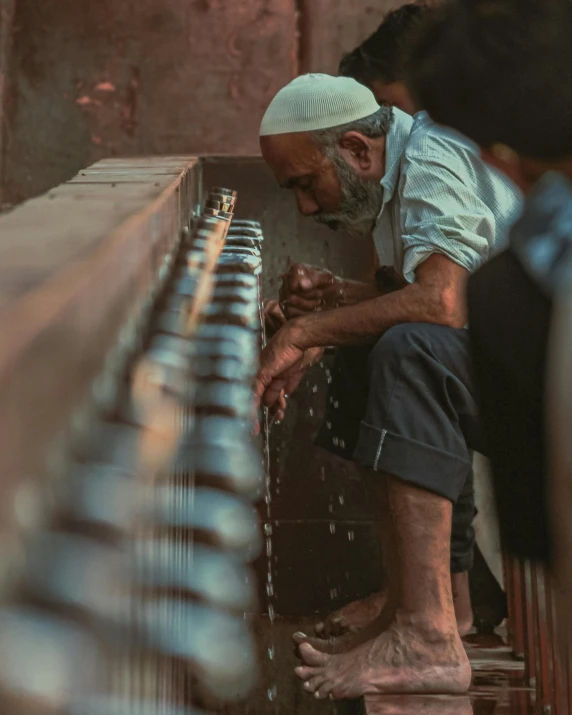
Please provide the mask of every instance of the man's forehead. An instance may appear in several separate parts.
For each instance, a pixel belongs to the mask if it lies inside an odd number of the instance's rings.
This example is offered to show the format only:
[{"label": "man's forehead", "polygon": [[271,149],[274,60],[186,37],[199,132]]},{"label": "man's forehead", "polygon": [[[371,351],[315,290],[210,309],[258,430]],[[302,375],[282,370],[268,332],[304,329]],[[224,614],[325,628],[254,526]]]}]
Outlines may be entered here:
[{"label": "man's forehead", "polygon": [[301,132],[299,133],[283,134],[261,137],[261,149],[264,158],[275,174],[280,184],[284,185],[297,177],[314,173],[323,163],[326,158],[309,133]]}]

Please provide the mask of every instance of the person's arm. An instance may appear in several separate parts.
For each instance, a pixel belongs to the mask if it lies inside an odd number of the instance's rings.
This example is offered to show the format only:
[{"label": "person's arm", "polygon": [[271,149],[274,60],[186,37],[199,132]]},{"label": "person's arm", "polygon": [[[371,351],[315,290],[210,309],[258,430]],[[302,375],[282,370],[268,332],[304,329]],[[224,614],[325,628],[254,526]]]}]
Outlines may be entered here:
[{"label": "person's arm", "polygon": [[358,304],[320,313],[309,314],[290,321],[278,332],[262,353],[261,364],[255,391],[260,398],[264,395],[264,404],[271,406],[280,390],[287,388],[288,376],[305,369],[305,356],[310,348],[368,342],[379,337],[390,328],[402,323],[415,322],[428,322],[461,329],[466,324],[465,293],[469,271],[442,255],[434,253],[417,268],[415,281],[402,289]]},{"label": "person's arm", "polygon": [[369,342],[395,325],[410,322],[429,322],[451,327],[462,328],[466,321],[465,294],[468,271],[441,254],[433,254],[416,270],[416,281],[399,290],[353,305],[329,311],[323,314],[311,314],[298,318],[289,325],[295,343],[304,348]]},{"label": "person's arm", "polygon": [[391,267],[385,266],[378,269],[369,281],[360,281],[337,277],[326,269],[300,264],[293,264],[283,278],[279,301],[283,314],[290,319],[313,312],[319,312],[352,305],[373,299],[379,296],[403,287],[407,284]]}]

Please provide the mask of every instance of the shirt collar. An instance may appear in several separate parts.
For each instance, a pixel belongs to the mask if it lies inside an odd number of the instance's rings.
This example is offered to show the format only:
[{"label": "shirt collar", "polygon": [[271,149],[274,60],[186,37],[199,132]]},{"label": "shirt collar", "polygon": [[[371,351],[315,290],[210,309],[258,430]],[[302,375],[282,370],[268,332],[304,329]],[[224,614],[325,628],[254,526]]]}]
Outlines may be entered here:
[{"label": "shirt collar", "polygon": [[397,185],[399,176],[401,159],[406,147],[409,136],[411,132],[414,120],[411,116],[396,108],[393,108],[393,119],[386,140],[385,152],[386,152],[385,160],[386,168],[385,173],[380,183],[384,189],[383,204],[387,203],[393,196]]}]

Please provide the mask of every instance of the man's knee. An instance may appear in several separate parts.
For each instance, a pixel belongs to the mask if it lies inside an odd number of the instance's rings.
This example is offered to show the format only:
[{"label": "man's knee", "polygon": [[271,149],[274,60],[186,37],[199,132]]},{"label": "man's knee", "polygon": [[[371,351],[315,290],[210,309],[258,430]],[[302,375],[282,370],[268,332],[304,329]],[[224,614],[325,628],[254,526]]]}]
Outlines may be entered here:
[{"label": "man's knee", "polygon": [[431,328],[437,326],[421,323],[405,323],[396,326],[385,332],[375,345],[370,354],[369,361],[370,374],[380,365],[400,364],[402,360],[413,352],[425,352],[429,345]]}]

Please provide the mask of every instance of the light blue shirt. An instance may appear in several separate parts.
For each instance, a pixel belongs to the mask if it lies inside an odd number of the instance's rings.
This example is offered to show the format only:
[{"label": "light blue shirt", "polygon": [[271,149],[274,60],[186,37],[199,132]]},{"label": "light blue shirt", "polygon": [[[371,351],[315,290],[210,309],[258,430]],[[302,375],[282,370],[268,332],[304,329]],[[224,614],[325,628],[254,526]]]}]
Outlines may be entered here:
[{"label": "light blue shirt", "polygon": [[381,183],[384,190],[382,207],[373,232],[374,241],[381,265],[391,266],[409,282],[414,282],[416,268],[435,252],[446,256],[472,273],[497,252],[507,247],[509,229],[522,211],[522,196],[517,187],[499,172],[483,162],[478,146],[454,130],[438,125],[424,112],[419,112],[414,118],[394,108],[394,117],[386,142],[386,171]]}]

